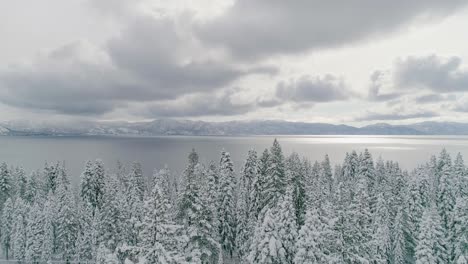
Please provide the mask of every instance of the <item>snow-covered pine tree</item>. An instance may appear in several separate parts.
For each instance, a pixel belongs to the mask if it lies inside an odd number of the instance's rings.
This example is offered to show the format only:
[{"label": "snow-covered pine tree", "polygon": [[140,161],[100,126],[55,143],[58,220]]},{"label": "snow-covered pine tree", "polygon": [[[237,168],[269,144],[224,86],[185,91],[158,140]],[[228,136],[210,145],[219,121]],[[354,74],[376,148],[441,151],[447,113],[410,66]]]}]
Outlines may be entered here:
[{"label": "snow-covered pine tree", "polygon": [[11,192],[13,187],[12,183],[13,185],[10,169],[9,171],[8,166],[4,161],[0,166],[0,211],[3,207],[3,205],[7,199],[11,196]]},{"label": "snow-covered pine tree", "polygon": [[454,162],[453,170],[454,174],[454,180],[456,188],[456,192],[457,196],[464,195],[468,196],[468,190],[466,184],[468,183],[467,178],[468,178],[467,171],[467,170],[464,163],[463,156],[459,152]]},{"label": "snow-covered pine tree", "polygon": [[123,234],[122,233],[123,242],[130,246],[136,246],[138,243],[140,229],[140,224],[143,219],[143,198],[144,194],[143,177],[141,171],[141,167],[140,163],[133,163],[132,170],[127,179],[128,185],[124,193],[123,186],[119,184],[121,192],[119,194],[123,197],[117,201],[120,205],[120,208],[122,221],[121,225]]},{"label": "snow-covered pine tree", "polygon": [[446,247],[445,243],[445,239],[443,231],[441,227],[442,225],[439,215],[436,208],[433,206],[426,209],[423,214],[420,231],[418,238],[418,243],[416,247],[415,256],[416,264],[425,264],[448,263]]},{"label": "snow-covered pine tree", "polygon": [[218,225],[220,237],[220,242],[224,251],[232,258],[235,248],[236,222],[236,200],[235,194],[236,180],[232,161],[229,153],[224,151],[221,153],[220,168],[219,167],[220,172],[219,201],[218,215],[219,219],[219,223]]},{"label": "snow-covered pine tree", "polygon": [[295,247],[296,253],[294,259],[294,264],[322,263],[330,263],[331,258],[327,249],[327,245],[328,241],[326,241],[328,235],[329,229],[326,225],[328,224],[321,221],[318,210],[312,209],[307,211],[304,225],[301,228],[298,233],[298,238]]},{"label": "snow-covered pine tree", "polygon": [[76,241],[76,246],[75,255],[74,259],[81,262],[90,262],[95,260],[96,254],[96,237],[97,227],[95,217],[98,215],[93,216],[93,208],[89,205],[85,203],[80,203],[78,209],[79,207],[79,228]]},{"label": "snow-covered pine tree", "polygon": [[12,250],[14,259],[20,261],[24,261],[26,258],[26,242],[27,236],[26,229],[27,223],[28,205],[19,197],[17,197],[15,203],[14,223],[13,230],[13,234],[12,238],[13,244]]},{"label": "snow-covered pine tree", "polygon": [[45,192],[45,187],[44,187],[42,182],[40,182],[40,177],[38,172],[33,172],[28,175],[26,182],[26,187],[23,199],[29,203],[31,203],[35,200],[38,199],[38,196],[42,196],[42,197],[46,198],[47,194],[47,192]]},{"label": "snow-covered pine tree", "polygon": [[102,207],[99,213],[100,218],[99,220],[98,241],[97,243],[101,246],[103,246],[112,252],[114,252],[115,248],[120,245],[121,241],[122,229],[122,211],[121,204],[117,195],[121,193],[120,185],[117,179],[114,176],[110,175],[106,177],[106,182],[104,190]]},{"label": "snow-covered pine tree", "polygon": [[306,207],[305,175],[303,173],[302,163],[298,154],[293,152],[288,158],[286,162],[286,173],[288,180],[288,186],[291,186],[292,189],[293,201],[295,212],[295,217],[297,226],[300,227],[304,222]]},{"label": "snow-covered pine tree", "polygon": [[58,250],[60,254],[61,259],[66,261],[70,261],[74,258],[75,254],[76,242],[77,237],[79,228],[78,215],[77,215],[75,199],[71,190],[71,186],[67,186],[67,183],[60,181],[56,188],[57,202],[57,234]]},{"label": "snow-covered pine tree", "polygon": [[144,180],[142,168],[141,163],[137,162],[133,162],[132,165],[131,171],[129,177],[128,175],[129,185],[134,188],[135,188],[134,193],[134,194],[138,195],[138,197],[142,202],[144,197],[145,189],[145,180]]},{"label": "snow-covered pine tree", "polygon": [[52,260],[54,257],[58,246],[57,235],[57,209],[58,205],[57,204],[55,195],[50,191],[47,197],[43,206],[44,220],[44,239],[42,245],[42,249],[41,260],[46,261]]},{"label": "snow-covered pine tree", "polygon": [[258,217],[263,209],[264,208],[266,199],[264,197],[265,189],[267,178],[267,172],[269,167],[270,157],[269,159],[270,154],[267,148],[261,153],[263,154],[259,157],[258,164],[258,179],[256,183],[255,188],[257,190],[257,195],[255,199],[255,204],[257,204],[257,210],[256,215],[258,219]]},{"label": "snow-covered pine tree", "polygon": [[294,257],[296,252],[295,248],[297,236],[297,228],[295,211],[293,197],[293,191],[290,186],[283,197],[281,197],[277,206],[277,214],[275,218],[277,219],[276,227],[278,235],[278,239],[282,247],[281,253],[282,255],[282,263],[293,263]]},{"label": "snow-covered pine tree", "polygon": [[[166,164],[163,168],[159,170],[155,170],[153,173],[153,179],[151,187],[152,186],[156,185],[154,184],[159,184],[164,194],[166,195],[173,206],[173,208],[176,204],[177,196],[176,190],[174,188],[173,182],[174,180],[170,170]],[[149,189],[152,190],[152,188]]]},{"label": "snow-covered pine tree", "polygon": [[401,264],[408,263],[408,257],[409,253],[407,251],[407,237],[406,230],[407,224],[405,220],[403,208],[400,208],[397,213],[395,220],[393,240],[393,246],[392,263]]},{"label": "snow-covered pine tree", "polygon": [[[277,139],[275,139],[268,155],[268,160],[266,163],[268,166],[261,178],[263,182],[262,187],[262,199],[261,206],[262,210],[266,210],[268,208],[273,208],[277,203],[280,197],[285,194],[287,184],[285,162],[281,147]],[[260,164],[261,174],[263,171],[265,163],[261,160]]]},{"label": "snow-covered pine tree", "polygon": [[258,180],[258,171],[257,154],[255,150],[250,150],[245,164],[241,173],[239,184],[239,193],[237,205],[237,231],[236,240],[237,250],[239,258],[243,260],[246,256],[250,247],[250,241],[253,234],[257,216],[256,217],[257,206],[255,202],[258,195],[256,188],[256,184]]},{"label": "snow-covered pine tree", "polygon": [[437,199],[436,201],[440,217],[441,217],[443,231],[445,236],[447,249],[447,253],[449,254],[448,258],[454,258],[453,253],[452,247],[454,235],[453,224],[453,215],[455,206],[456,198],[456,187],[454,181],[454,175],[452,166],[449,154],[444,150],[440,153],[439,166],[439,182],[437,195]]},{"label": "snow-covered pine tree", "polygon": [[142,230],[140,240],[141,263],[177,263],[181,261],[183,256],[180,256],[182,240],[178,233],[181,227],[176,225],[171,218],[171,203],[161,187],[159,181],[156,181],[151,194],[145,202],[144,207],[145,215],[142,224]]},{"label": "snow-covered pine tree", "polygon": [[13,235],[14,235],[13,231],[16,219],[15,218],[15,207],[14,203],[11,198],[8,198],[4,204],[1,216],[0,223],[0,229],[1,231],[0,236],[1,244],[6,260],[10,259],[11,253],[13,242]]},{"label": "snow-covered pine tree", "polygon": [[101,209],[103,205],[104,201],[105,184],[106,174],[103,162],[99,159],[98,159],[94,162],[94,166],[93,169],[94,173],[93,178],[94,178],[93,183],[95,202],[95,208]]},{"label": "snow-covered pine tree", "polygon": [[24,199],[27,186],[27,179],[25,171],[23,167],[17,167],[12,171],[12,175],[15,182],[15,193],[20,196]]},{"label": "snow-covered pine tree", "polygon": [[324,196],[328,199],[332,198],[330,196],[333,192],[333,175],[328,154],[326,154],[323,161],[321,163],[320,169],[321,168],[319,176],[320,180],[320,185],[324,185],[323,189],[325,190]]},{"label": "snow-covered pine tree", "polygon": [[369,149],[365,149],[364,153],[361,154],[359,162],[358,173],[366,179],[367,189],[367,194],[369,198],[369,203],[371,211],[371,213],[375,213],[376,193],[376,182],[375,169],[373,160],[372,156],[368,150]]},{"label": "snow-covered pine tree", "polygon": [[179,223],[185,226],[189,226],[193,224],[192,221],[192,217],[196,210],[194,202],[200,199],[198,196],[199,195],[198,186],[194,173],[195,166],[198,164],[198,155],[193,148],[188,157],[188,164],[183,174],[183,182],[182,190],[177,202],[177,215],[176,217]]},{"label": "snow-covered pine tree", "polygon": [[43,209],[37,202],[33,204],[28,214],[26,230],[26,251],[25,255],[27,261],[31,261],[33,263],[39,262],[42,258],[42,253],[43,249],[42,245],[44,240],[45,228],[45,217]]},{"label": "snow-covered pine tree", "polygon": [[95,186],[94,181],[95,181],[94,174],[94,164],[93,162],[88,160],[85,165],[85,168],[81,175],[80,190],[80,194],[82,201],[94,210],[97,206]]},{"label": "snow-covered pine tree", "polygon": [[377,195],[376,207],[376,211],[374,215],[373,230],[373,239],[372,246],[373,258],[376,263],[380,263],[382,264],[390,262],[391,258],[390,258],[392,250],[392,240],[390,229],[390,220],[387,203],[384,195],[381,191]]},{"label": "snow-covered pine tree", "polygon": [[468,264],[468,201],[467,196],[457,197],[456,204],[454,215],[454,223],[453,230],[454,230],[452,242],[453,244],[453,257],[452,262],[459,264]]},{"label": "snow-covered pine tree", "polygon": [[217,231],[219,220],[218,216],[219,188],[219,172],[214,162],[212,160],[208,167],[206,174],[206,181],[203,185],[202,192],[209,208],[213,215],[213,226]]},{"label": "snow-covered pine tree", "polygon": [[274,208],[272,209],[266,209],[263,219],[259,219],[255,231],[251,245],[249,254],[247,259],[249,263],[262,264],[283,263],[284,257],[284,253],[282,253],[282,247],[277,230],[276,225],[275,212],[273,212]]}]

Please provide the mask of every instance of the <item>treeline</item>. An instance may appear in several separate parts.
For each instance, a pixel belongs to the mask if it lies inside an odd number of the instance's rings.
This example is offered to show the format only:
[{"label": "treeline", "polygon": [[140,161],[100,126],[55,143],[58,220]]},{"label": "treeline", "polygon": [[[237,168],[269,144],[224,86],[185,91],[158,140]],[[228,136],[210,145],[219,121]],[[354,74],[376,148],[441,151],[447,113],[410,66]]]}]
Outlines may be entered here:
[{"label": "treeline", "polygon": [[328,155],[320,162],[311,162],[295,153],[285,157],[276,139],[271,148],[259,154],[253,150],[249,151],[241,172],[235,172],[229,153],[222,151],[219,163],[201,164],[197,153],[193,150],[188,157],[188,163],[181,177],[176,177],[166,168],[156,171],[151,179],[144,178],[140,163],[134,163],[128,168],[120,163],[114,171],[107,171],[101,161],[87,161],[78,186],[72,185],[63,164],[46,165],[43,171],[26,174],[22,168],[10,168],[4,162],[0,167],[0,234],[2,250],[6,258],[35,263],[57,260],[80,263],[309,263],[468,263],[468,174],[460,153],[453,161],[445,150],[411,172],[403,171],[396,162],[373,159],[368,151],[347,153],[344,162],[332,169]]}]

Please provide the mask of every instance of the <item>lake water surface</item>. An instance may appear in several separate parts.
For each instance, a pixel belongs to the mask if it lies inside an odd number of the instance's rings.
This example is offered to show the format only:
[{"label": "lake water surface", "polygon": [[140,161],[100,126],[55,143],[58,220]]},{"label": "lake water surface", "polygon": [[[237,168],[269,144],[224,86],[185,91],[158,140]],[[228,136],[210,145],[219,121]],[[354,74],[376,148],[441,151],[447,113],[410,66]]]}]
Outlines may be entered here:
[{"label": "lake water surface", "polygon": [[[174,173],[180,173],[186,165],[187,155],[191,149],[195,148],[200,155],[201,161],[206,163],[211,160],[218,161],[223,149],[230,152],[238,171],[241,167],[249,149],[255,149],[260,153],[266,148],[270,147],[275,136],[235,137],[212,137],[172,136],[150,137],[17,137],[5,136],[0,138],[0,162],[5,161],[11,165],[21,165],[29,172],[43,167],[45,162],[64,161],[73,181],[77,182],[86,161],[90,159],[100,158],[104,161],[106,168],[113,169],[118,160],[124,162],[141,161],[146,175],[150,175],[155,168],[162,168],[166,163]],[[354,150],[361,151],[368,148],[376,159],[380,155],[385,159],[398,161],[403,168],[410,169],[428,160],[432,154],[437,154],[445,147],[453,156],[460,151],[468,160],[468,136],[276,136],[281,144],[286,155],[295,152],[312,160],[321,160],[325,154],[329,154],[332,163],[342,163],[345,153]]]}]

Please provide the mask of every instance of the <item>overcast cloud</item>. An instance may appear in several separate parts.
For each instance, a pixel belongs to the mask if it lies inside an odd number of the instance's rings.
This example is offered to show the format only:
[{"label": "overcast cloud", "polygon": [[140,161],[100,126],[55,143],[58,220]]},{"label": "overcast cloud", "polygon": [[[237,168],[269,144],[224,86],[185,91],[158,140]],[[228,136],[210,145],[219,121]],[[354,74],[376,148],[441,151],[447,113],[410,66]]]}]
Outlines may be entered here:
[{"label": "overcast cloud", "polygon": [[[363,123],[383,120],[397,122],[409,119],[427,120],[442,115],[433,107],[441,102],[450,103],[449,111],[458,112],[464,111],[462,96],[468,89],[467,51],[468,37],[464,33],[468,20],[465,0],[363,1],[328,1],[232,0],[188,2],[184,0],[163,1],[143,0],[134,1],[120,0],[91,1],[87,0],[53,1],[48,6],[34,5],[35,13],[30,13],[25,0],[0,3],[0,34],[5,41],[0,50],[0,109],[9,109],[0,115],[0,121],[13,119],[18,116],[39,118],[57,114],[67,118],[119,120],[136,120],[166,117],[182,118],[231,119],[275,119],[287,117],[294,120],[315,122],[314,117],[325,116],[334,122],[345,119]],[[313,117],[303,113],[314,111]],[[368,106],[379,110],[369,112]],[[438,37],[449,33],[451,37]]]}]

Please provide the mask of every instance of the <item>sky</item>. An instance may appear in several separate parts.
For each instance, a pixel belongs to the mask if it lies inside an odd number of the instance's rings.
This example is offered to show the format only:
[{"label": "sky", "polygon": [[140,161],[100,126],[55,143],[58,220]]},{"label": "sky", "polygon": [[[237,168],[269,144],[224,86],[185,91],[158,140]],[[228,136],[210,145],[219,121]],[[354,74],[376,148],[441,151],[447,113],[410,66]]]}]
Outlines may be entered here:
[{"label": "sky", "polygon": [[140,121],[169,118],[215,121],[266,119],[358,125],[377,123],[405,124],[426,121],[445,121],[468,122],[468,33],[468,0],[397,0],[391,1],[357,0],[340,1],[300,0],[287,1],[279,0],[45,0],[36,1],[20,0],[0,0],[0,121],[19,120],[103,120]]}]

